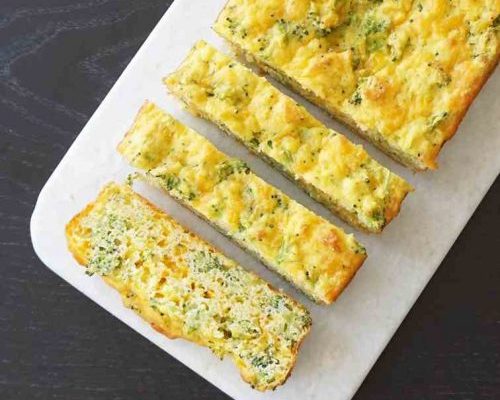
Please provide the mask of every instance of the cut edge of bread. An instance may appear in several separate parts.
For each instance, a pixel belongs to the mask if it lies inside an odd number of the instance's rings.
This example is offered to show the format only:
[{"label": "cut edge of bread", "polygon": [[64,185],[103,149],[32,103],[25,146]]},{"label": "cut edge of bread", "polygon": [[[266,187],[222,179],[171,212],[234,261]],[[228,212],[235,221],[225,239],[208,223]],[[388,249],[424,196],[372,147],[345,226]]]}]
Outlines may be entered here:
[{"label": "cut edge of bread", "polygon": [[[67,224],[65,228],[65,233],[68,244],[68,248],[75,259],[81,266],[85,267],[88,262],[75,240],[76,232],[82,221],[99,203],[105,200],[108,190],[115,188],[122,190],[126,188],[131,191],[130,195],[135,195],[143,204],[153,210],[154,212],[166,217],[172,223],[186,232],[191,232],[147,199],[133,191],[128,185],[111,182],[103,186],[96,199],[87,204],[84,209],[75,215]],[[121,292],[122,287],[111,279],[106,277],[101,277],[107,284],[119,292],[125,307],[133,309],[142,318],[156,331],[170,339],[184,339],[206,348],[204,344],[183,336],[182,332],[178,329],[171,329],[146,302],[139,301],[142,297],[138,295],[134,296],[135,302],[128,299]],[[291,349],[291,353],[293,358],[288,369],[284,375],[276,380],[272,385],[255,385],[252,380],[253,376],[251,372],[241,366],[232,354],[228,354],[239,371],[241,378],[255,389],[262,392],[275,389],[284,384],[291,375],[296,364],[299,351],[305,339],[310,332],[312,325],[311,321],[304,329],[298,340]],[[257,276],[273,291],[277,293],[284,294],[291,300],[296,307],[300,308],[309,314],[309,311],[300,303],[280,290],[265,281],[252,271],[244,268],[247,273]],[[227,258],[224,253],[219,250],[211,244],[194,234],[194,240],[199,241],[223,256]]]}]

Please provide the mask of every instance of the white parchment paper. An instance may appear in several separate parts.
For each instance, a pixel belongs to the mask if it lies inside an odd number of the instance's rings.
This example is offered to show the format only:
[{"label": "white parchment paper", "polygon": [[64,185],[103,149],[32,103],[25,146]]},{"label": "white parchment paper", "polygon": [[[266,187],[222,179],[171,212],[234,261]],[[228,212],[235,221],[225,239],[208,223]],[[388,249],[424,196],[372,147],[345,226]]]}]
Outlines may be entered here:
[{"label": "white parchment paper", "polygon": [[[207,122],[191,117],[174,98],[168,96],[160,78],[175,69],[195,42],[202,38],[223,50],[228,50],[210,28],[225,0],[177,0],[162,19],[78,137],[40,193],[31,221],[31,231],[34,248],[40,258],[49,268],[118,318],[228,394],[236,399],[284,399],[291,400],[314,399],[347,400],[352,396],[433,274],[500,170],[499,98],[500,78],[498,72],[492,76],[472,106],[455,137],[442,151],[439,171],[414,175],[365,143],[367,150],[381,162],[410,181],[417,189],[405,202],[401,213],[380,236],[356,235],[367,248],[369,259],[337,302],[329,307],[315,305],[197,217],[160,192],[144,185],[136,185],[136,189],[164,209],[182,223],[246,267],[255,271],[274,285],[280,287],[307,306],[312,311],[313,329],[301,350],[296,368],[286,385],[273,392],[260,394],[241,381],[235,368],[229,360],[221,361],[206,349],[181,340],[170,340],[153,330],[133,312],[123,306],[117,293],[96,277],[87,277],[65,248],[64,225],[93,198],[104,184],[112,180],[122,181],[131,170],[114,150],[145,99],[152,100],[179,119],[206,136],[225,152],[245,160],[256,173],[314,211],[349,231],[353,231],[265,163],[251,155],[244,147],[223,134]],[[297,96],[293,96],[329,126],[345,134],[359,144],[360,139]],[[472,270],[482,265],[471,265]]]}]

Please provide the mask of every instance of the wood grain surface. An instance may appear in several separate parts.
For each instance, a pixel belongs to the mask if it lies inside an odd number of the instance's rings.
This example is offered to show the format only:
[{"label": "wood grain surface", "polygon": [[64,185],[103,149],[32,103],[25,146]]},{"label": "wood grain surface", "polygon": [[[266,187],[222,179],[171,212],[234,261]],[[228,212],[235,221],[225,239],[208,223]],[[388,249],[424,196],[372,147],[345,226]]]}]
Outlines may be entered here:
[{"label": "wood grain surface", "polygon": [[[0,262],[2,274],[0,281],[0,399],[174,399],[226,399],[225,395],[72,288],[42,265],[33,252],[29,236],[29,220],[38,192],[69,146],[171,2],[163,0],[0,0]],[[419,300],[356,395],[355,400],[380,399],[500,399],[500,260],[497,252],[500,247],[500,183],[498,179]]]}]

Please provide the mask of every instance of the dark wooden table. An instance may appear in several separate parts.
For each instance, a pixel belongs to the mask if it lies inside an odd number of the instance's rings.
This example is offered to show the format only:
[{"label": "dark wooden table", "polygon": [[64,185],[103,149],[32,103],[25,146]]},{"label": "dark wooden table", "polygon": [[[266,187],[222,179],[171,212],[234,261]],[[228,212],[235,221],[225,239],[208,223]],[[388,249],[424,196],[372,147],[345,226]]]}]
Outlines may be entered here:
[{"label": "dark wooden table", "polygon": [[[211,385],[124,325],[45,268],[34,254],[29,237],[29,220],[38,192],[69,146],[171,2],[160,0],[0,0],[0,272],[0,399],[203,399],[223,399],[228,398]],[[356,395],[355,399],[500,399],[500,260],[498,253],[500,246],[500,184],[497,180],[432,280]]]}]

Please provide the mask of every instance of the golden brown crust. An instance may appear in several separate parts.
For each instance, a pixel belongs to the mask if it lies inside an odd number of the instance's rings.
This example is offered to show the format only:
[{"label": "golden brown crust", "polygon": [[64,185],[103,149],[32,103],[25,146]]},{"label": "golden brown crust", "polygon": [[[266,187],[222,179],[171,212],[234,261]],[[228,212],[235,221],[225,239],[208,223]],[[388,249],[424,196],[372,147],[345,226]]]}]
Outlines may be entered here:
[{"label": "golden brown crust", "polygon": [[77,261],[80,265],[85,266],[88,261],[85,256],[80,250],[78,246],[75,241],[75,236],[74,232],[78,230],[81,221],[92,211],[99,199],[98,199],[93,202],[89,203],[84,209],[72,218],[70,222],[66,225],[65,232],[68,244],[68,247],[73,256]]},{"label": "golden brown crust", "polygon": [[404,192],[402,196],[398,198],[398,197],[393,196],[387,204],[386,206],[385,213],[385,222],[384,227],[398,215],[400,211],[402,203],[406,197],[410,192],[408,191]]},{"label": "golden brown crust", "polygon": [[345,275],[341,285],[339,285],[335,288],[328,294],[329,302],[331,303],[335,301],[349,284],[352,280],[358,271],[364,261],[363,259],[363,261],[359,261],[359,264],[353,268],[349,270],[349,274]]}]

